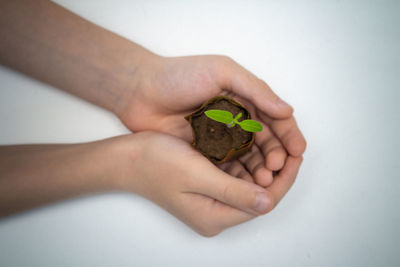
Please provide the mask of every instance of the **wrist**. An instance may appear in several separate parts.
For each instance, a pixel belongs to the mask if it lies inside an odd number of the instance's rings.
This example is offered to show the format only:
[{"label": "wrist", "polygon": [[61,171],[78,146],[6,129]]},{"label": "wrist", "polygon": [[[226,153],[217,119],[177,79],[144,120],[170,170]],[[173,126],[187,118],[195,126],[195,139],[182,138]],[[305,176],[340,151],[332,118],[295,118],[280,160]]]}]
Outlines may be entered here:
[{"label": "wrist", "polygon": [[136,187],[137,179],[135,161],[140,156],[143,146],[145,133],[141,133],[137,134],[129,134],[108,139],[93,143],[94,146],[93,151],[93,158],[97,161],[96,165],[100,167],[96,172],[96,183],[103,187],[107,191],[127,191],[134,192]]}]

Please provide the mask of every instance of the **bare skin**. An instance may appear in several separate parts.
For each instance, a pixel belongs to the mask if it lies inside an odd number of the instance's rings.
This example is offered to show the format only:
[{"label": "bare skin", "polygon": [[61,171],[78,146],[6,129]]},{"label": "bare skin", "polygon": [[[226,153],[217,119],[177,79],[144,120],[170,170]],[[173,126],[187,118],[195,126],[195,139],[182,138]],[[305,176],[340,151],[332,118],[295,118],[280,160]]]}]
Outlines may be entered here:
[{"label": "bare skin", "polygon": [[[64,199],[83,195],[118,190],[130,192],[143,196],[162,207],[199,233],[205,236],[213,236],[227,228],[244,222],[272,210],[288,190],[294,181],[301,162],[301,158],[289,157],[285,167],[269,186],[265,188],[244,180],[245,172],[238,172],[233,168],[225,172],[215,166],[186,142],[176,137],[154,132],[142,132],[137,134],[127,135],[90,143],[69,145],[34,145],[4,146],[0,147],[0,217]],[[260,201],[264,197],[266,202]]]},{"label": "bare skin", "polygon": [[[69,176],[82,181],[75,186],[64,188],[65,184],[50,184],[47,175],[57,174],[62,168],[62,155],[58,165],[46,166],[35,153],[28,153],[21,159],[24,150],[30,151],[32,147],[15,147],[19,154],[11,147],[0,148],[0,167],[0,188],[15,194],[10,198],[1,197],[0,214],[8,214],[46,203],[78,195],[114,189],[113,182],[104,187],[99,187],[96,179],[122,181],[130,185],[117,188],[140,194],[152,200],[200,232],[204,232],[201,225],[195,224],[188,214],[197,202],[208,201],[214,206],[229,207],[241,212],[242,220],[232,220],[238,223],[269,211],[289,189],[295,178],[306,144],[293,116],[293,109],[278,97],[267,84],[226,56],[201,56],[168,58],[159,56],[126,39],[89,22],[53,3],[46,1],[35,1],[17,0],[0,2],[0,63],[8,66],[111,111],[133,132],[156,131],[161,133],[142,133],[137,137],[119,137],[124,140],[152,136],[145,139],[149,147],[160,146],[157,156],[155,151],[142,166],[165,165],[164,171],[155,172],[154,168],[135,170],[123,179],[119,178],[121,170],[114,168],[99,174],[89,169],[90,161],[82,161],[89,165],[81,167],[88,172],[87,180],[82,173]],[[183,117],[195,109],[204,101],[218,94],[231,96],[248,107],[257,120],[263,122],[264,130],[256,135],[256,141],[252,151],[237,161],[225,164],[219,169],[199,158],[197,153],[186,144],[191,138],[191,130]],[[211,177],[200,178],[211,188],[215,188],[217,181],[213,176],[223,176],[237,182],[236,176],[247,182],[239,184],[244,187],[254,186],[263,191],[269,205],[264,211],[257,213],[248,208],[250,201],[237,196],[234,204],[219,198],[214,194],[196,195],[197,190],[184,196],[191,196],[186,203],[189,207],[171,203],[170,197],[184,187],[187,181],[168,168],[188,166],[190,170],[181,170],[189,182],[199,176],[187,164],[202,165],[202,172],[209,169]],[[196,159],[190,162],[185,159],[164,156],[162,148],[170,151],[181,148]],[[53,150],[48,147],[35,146],[34,151],[45,157],[52,157]],[[81,148],[98,147],[92,144],[56,147],[61,151]],[[34,176],[27,176],[26,170],[31,170],[34,164],[41,165]],[[32,199],[25,196],[37,191],[39,187],[43,191]],[[148,155],[143,152],[136,160],[140,162]],[[176,188],[169,190],[171,178],[176,184]],[[278,177],[273,177],[272,171],[280,171]],[[18,165],[18,171],[9,168]],[[71,160],[71,164],[84,164]],[[235,223],[222,223],[227,227]],[[175,149],[167,149],[166,143]],[[101,158],[102,153],[94,153]],[[113,141],[100,141],[107,144]],[[147,164],[156,158],[152,165]],[[10,176],[1,175],[14,173]]]}]

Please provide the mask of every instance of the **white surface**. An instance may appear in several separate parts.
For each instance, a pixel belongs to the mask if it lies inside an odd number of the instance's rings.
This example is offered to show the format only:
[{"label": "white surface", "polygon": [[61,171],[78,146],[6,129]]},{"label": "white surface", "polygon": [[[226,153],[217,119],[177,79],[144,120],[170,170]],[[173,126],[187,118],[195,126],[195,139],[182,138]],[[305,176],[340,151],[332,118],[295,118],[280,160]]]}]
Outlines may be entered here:
[{"label": "white surface", "polygon": [[[398,240],[400,236],[399,191],[400,187],[399,140],[400,24],[399,20],[400,6],[398,1],[232,1],[65,1],[58,2],[84,17],[164,55],[180,55],[216,53],[230,56],[268,82],[275,91],[294,106],[299,124],[308,141],[308,149],[297,182],[282,203],[270,214],[226,231],[214,238],[209,239],[199,236],[164,211],[145,200],[132,195],[116,194],[89,197],[65,202],[22,214],[0,221],[0,266],[286,266],[400,266]],[[114,116],[89,104],[0,66],[0,143],[55,142],[78,142],[98,139],[128,132]]]}]

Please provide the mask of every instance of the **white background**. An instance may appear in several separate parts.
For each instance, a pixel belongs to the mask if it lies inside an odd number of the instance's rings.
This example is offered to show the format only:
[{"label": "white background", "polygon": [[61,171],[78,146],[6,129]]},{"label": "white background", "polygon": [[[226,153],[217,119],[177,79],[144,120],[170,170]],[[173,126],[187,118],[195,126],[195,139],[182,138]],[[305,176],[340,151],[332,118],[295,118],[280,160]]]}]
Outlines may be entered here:
[{"label": "white background", "polygon": [[[400,168],[399,158],[400,44],[400,1],[90,1],[64,1],[56,1],[93,22],[122,35],[164,56],[200,54],[224,54],[230,56],[270,84],[275,91],[295,107],[295,114],[308,142],[304,163],[293,188],[272,213],[226,231],[214,238],[201,237],[164,211],[146,200],[127,194],[108,194],[67,201],[0,220],[0,266],[309,266],[399,266],[400,214],[399,210]],[[95,140],[128,132],[114,116],[92,105],[8,69],[0,66],[0,143],[79,142]]]}]

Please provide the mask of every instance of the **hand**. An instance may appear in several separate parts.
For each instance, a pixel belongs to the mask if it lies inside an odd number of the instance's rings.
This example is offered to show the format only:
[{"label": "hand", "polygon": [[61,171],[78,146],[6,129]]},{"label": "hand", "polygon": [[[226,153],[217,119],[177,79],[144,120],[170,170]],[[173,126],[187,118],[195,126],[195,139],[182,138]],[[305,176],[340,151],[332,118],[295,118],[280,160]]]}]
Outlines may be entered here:
[{"label": "hand", "polygon": [[265,189],[253,183],[251,175],[236,161],[224,166],[226,173],[216,167],[186,142],[173,136],[152,132],[142,132],[137,134],[121,136],[90,143],[57,145],[30,145],[0,146],[0,204],[0,217],[64,199],[92,193],[120,190],[136,193],[149,199],[165,209],[201,234],[207,236],[215,235],[226,228],[246,221],[272,210],[287,191],[295,179],[302,158],[289,157],[285,166],[272,184]]},{"label": "hand", "polygon": [[301,156],[305,149],[305,141],[292,114],[292,108],[284,102],[270,89],[266,83],[259,79],[229,58],[222,56],[202,56],[171,58],[163,58],[154,56],[147,59],[137,71],[135,85],[131,90],[128,89],[117,112],[122,122],[133,131],[154,130],[175,135],[188,141],[192,139],[190,126],[183,117],[191,112],[205,101],[216,95],[227,95],[247,106],[255,119],[262,122],[264,130],[256,135],[255,144],[251,152],[239,160],[251,174],[257,184],[267,187],[273,180],[273,171],[281,170],[286,161],[287,153],[295,157]]},{"label": "hand", "polygon": [[275,178],[272,184],[265,189],[251,182],[251,175],[236,161],[226,167],[226,173],[220,170],[187,143],[173,136],[152,132],[142,132],[137,134],[119,137],[117,153],[118,171],[117,179],[120,189],[136,193],[152,201],[165,209],[199,233],[205,236],[213,236],[227,228],[249,220],[259,215],[271,211],[289,189],[295,179],[301,162],[301,158],[288,157],[286,165]]}]

